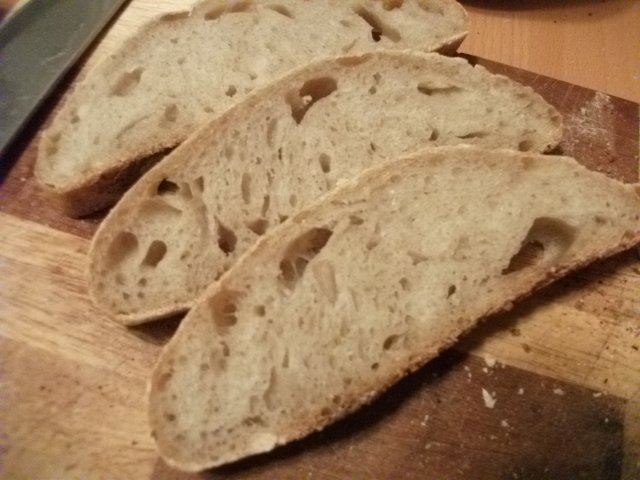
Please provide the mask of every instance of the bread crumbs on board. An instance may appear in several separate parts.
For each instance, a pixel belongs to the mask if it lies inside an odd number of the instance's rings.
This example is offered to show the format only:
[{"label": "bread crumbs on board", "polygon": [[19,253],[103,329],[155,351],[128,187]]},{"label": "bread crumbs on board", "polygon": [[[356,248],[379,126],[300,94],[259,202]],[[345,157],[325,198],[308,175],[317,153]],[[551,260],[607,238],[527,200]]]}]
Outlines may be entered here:
[{"label": "bread crumbs on board", "polygon": [[497,401],[495,394],[496,393],[492,394],[486,390],[487,389],[482,388],[482,395],[484,403],[487,408],[492,409],[494,408]]}]

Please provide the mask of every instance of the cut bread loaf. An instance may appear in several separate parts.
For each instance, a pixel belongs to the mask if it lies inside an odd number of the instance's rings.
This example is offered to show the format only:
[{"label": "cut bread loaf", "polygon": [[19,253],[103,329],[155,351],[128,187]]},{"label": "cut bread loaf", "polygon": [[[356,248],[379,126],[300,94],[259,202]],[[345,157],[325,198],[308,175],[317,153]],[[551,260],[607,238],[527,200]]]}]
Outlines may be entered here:
[{"label": "cut bread loaf", "polygon": [[269,450],[320,428],[367,402],[411,370],[417,369],[484,317],[510,308],[513,302],[577,267],[640,243],[640,195],[633,188],[586,169],[570,158],[466,147],[446,147],[424,151],[371,169],[320,199],[268,233],[198,300],[162,353],[152,375],[149,401],[150,422],[161,456],[172,466],[186,470],[200,470]]},{"label": "cut bread loaf", "polygon": [[454,50],[466,35],[467,19],[464,9],[454,0],[207,0],[196,5],[193,10],[163,15],[142,28],[81,81],[42,137],[35,173],[60,208],[72,216],[87,214],[114,203],[132,182],[164,153],[178,144],[211,116],[220,113],[258,86],[263,85],[291,69],[322,57],[387,49],[431,51]]},{"label": "cut bread loaf", "polygon": [[208,124],[142,178],[105,219],[95,237],[90,254],[90,292],[96,304],[111,313],[120,323],[135,324],[188,309],[196,296],[235,262],[263,233],[340,182],[372,165],[423,146],[470,143],[484,146],[543,151],[557,144],[561,134],[561,119],[557,112],[528,88],[457,59],[431,54],[379,52],[322,61],[308,66],[263,89]]}]

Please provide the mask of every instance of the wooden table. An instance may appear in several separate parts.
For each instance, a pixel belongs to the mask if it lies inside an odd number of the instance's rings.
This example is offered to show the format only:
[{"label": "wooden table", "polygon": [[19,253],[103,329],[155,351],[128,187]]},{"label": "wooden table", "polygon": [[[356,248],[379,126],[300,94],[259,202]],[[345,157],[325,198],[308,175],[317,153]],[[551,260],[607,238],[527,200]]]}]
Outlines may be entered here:
[{"label": "wooden table", "polygon": [[461,48],[463,52],[475,55],[631,100],[640,103],[640,1],[636,0],[462,0],[468,10],[472,23],[470,33]]},{"label": "wooden table", "polygon": [[[57,215],[44,200],[31,175],[38,130],[59,102],[72,76],[31,129],[24,135],[12,155],[13,164],[0,188],[0,478],[15,480],[173,479],[421,479],[473,480],[506,479],[639,479],[640,471],[640,259],[634,250],[583,270],[519,305],[514,311],[491,319],[452,349],[392,389],[376,402],[323,432],[263,456],[196,477],[172,471],[158,459],[148,430],[145,409],[145,381],[160,349],[175,329],[176,320],[134,329],[119,327],[93,308],[87,296],[85,275],[87,244],[100,219],[73,221]],[[562,151],[572,154],[589,167],[629,182],[638,182],[638,105],[535,74],[483,61],[488,67],[534,87],[566,116]],[[172,1],[133,0],[87,63],[92,63],[135,26],[159,8],[171,8]],[[497,400],[492,409],[483,402],[483,388]]]}]

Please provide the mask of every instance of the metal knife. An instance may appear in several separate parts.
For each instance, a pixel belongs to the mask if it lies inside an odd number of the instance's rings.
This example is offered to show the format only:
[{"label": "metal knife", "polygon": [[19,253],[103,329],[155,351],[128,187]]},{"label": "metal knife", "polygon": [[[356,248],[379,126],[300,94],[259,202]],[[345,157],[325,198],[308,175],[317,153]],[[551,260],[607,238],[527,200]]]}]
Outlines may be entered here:
[{"label": "metal knife", "polygon": [[4,154],[13,140],[48,94],[52,91],[64,74],[77,60],[126,0],[31,0],[0,23],[0,157]]}]

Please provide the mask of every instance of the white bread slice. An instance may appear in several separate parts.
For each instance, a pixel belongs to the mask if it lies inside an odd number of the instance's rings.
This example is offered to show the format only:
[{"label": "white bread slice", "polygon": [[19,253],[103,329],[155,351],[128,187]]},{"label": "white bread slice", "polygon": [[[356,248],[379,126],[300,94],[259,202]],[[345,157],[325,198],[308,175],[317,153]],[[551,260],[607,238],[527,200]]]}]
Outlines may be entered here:
[{"label": "white bread slice", "polygon": [[316,202],[267,234],[199,299],[161,355],[151,378],[149,404],[150,422],[161,456],[171,465],[182,470],[201,470],[265,451],[321,428],[365,403],[406,374],[426,363],[481,319],[512,306],[513,302],[579,266],[640,243],[640,191],[582,167],[571,158],[462,147],[431,149],[371,169]]},{"label": "white bread slice", "polygon": [[530,89],[457,59],[431,54],[379,52],[357,56],[326,60],[308,66],[265,88],[213,121],[168,156],[137,183],[105,219],[95,237],[90,254],[90,291],[95,303],[124,324],[139,323],[187,309],[199,293],[224,272],[265,231],[345,179],[380,161],[429,145],[473,143],[487,147],[505,147],[543,151],[559,142],[562,122],[558,113]]},{"label": "white bread slice", "polygon": [[191,11],[166,14],[144,26],[111,55],[93,69],[78,86],[42,136],[35,174],[60,208],[70,215],[81,216],[113,204],[132,182],[164,153],[181,142],[207,119],[240,100],[250,91],[280,76],[290,69],[322,57],[387,49],[414,49],[422,51],[454,50],[467,34],[467,16],[463,8],[453,0],[209,0],[198,3]]}]

